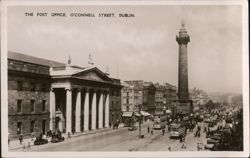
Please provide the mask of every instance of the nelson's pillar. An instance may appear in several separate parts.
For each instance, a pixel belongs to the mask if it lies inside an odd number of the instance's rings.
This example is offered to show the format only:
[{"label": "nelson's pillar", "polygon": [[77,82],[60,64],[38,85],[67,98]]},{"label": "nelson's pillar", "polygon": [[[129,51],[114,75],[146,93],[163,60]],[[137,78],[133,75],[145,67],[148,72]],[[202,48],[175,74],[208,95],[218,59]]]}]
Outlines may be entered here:
[{"label": "nelson's pillar", "polygon": [[176,113],[179,114],[187,114],[191,113],[193,108],[192,104],[192,100],[189,99],[188,82],[188,64],[187,49],[187,45],[189,41],[190,43],[190,38],[186,31],[184,22],[182,21],[181,27],[179,32],[179,36],[176,36],[176,40],[179,45],[179,54],[178,73],[178,98],[176,106]]}]

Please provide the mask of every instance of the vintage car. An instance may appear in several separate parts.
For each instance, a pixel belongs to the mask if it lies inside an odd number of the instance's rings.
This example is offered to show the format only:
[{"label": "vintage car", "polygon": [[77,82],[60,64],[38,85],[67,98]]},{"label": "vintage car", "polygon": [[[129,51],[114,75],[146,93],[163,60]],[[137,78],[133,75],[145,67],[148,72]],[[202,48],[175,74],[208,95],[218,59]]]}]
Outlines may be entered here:
[{"label": "vintage car", "polygon": [[137,127],[135,126],[131,126],[127,128],[129,129],[127,130],[132,131],[137,130]]},{"label": "vintage car", "polygon": [[218,136],[213,135],[211,138],[212,139],[221,141],[220,140],[222,139],[220,138],[222,137]]},{"label": "vintage car", "polygon": [[213,139],[209,138],[207,140],[207,144],[217,144],[221,141]]},{"label": "vintage car", "polygon": [[213,144],[206,144],[204,148],[210,150],[212,150],[213,152],[215,145]]},{"label": "vintage car", "polygon": [[35,142],[34,140],[34,145],[38,145],[47,144],[48,142],[48,140],[47,139],[43,139],[41,134],[38,138],[37,136]]},{"label": "vintage car", "polygon": [[61,133],[56,133],[58,134],[54,133],[53,132],[51,142],[54,143],[56,143],[64,141],[64,137],[61,136]]}]

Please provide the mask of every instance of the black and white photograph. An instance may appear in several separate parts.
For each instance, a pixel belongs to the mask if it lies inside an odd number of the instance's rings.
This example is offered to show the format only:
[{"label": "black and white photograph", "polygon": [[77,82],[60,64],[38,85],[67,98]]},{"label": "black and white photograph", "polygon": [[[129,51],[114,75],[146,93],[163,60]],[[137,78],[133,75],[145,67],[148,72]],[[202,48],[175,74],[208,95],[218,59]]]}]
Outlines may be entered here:
[{"label": "black and white photograph", "polygon": [[249,157],[249,71],[248,30],[248,4],[246,0],[232,1],[226,0],[204,1],[79,1],[16,1],[2,1],[1,12],[1,139],[2,157],[177,157]]}]

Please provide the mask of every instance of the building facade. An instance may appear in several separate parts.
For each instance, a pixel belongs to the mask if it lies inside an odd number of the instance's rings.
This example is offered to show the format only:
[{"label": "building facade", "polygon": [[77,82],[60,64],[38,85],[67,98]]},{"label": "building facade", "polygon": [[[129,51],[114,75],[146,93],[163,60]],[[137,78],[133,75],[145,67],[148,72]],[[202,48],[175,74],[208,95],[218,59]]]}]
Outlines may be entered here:
[{"label": "building facade", "polygon": [[19,133],[24,136],[28,136],[32,133],[37,134],[41,133],[45,133],[49,128],[50,116],[49,118],[50,110],[50,95],[49,95],[51,83],[51,78],[49,74],[49,70],[50,66],[63,65],[62,63],[36,58],[18,53],[13,52],[9,52],[8,55],[8,118],[9,138],[17,138]]},{"label": "building facade", "polygon": [[[123,81],[127,84],[135,87],[134,90],[135,88],[134,92],[133,89],[131,92],[136,94],[130,94],[135,96],[138,98],[134,99],[138,102],[137,106],[138,105],[142,104],[141,110],[145,111],[153,115],[155,114],[156,107],[155,102],[155,93],[156,89],[152,82],[146,82],[142,80],[132,80],[128,81]],[[132,96],[131,100],[133,98]],[[135,107],[138,108],[140,107]]]},{"label": "building facade", "polygon": [[125,82],[122,83],[123,87],[121,91],[122,101],[122,111],[125,112],[138,112],[139,110],[139,105],[142,105],[143,92],[141,87],[134,85],[130,84],[125,81]]},{"label": "building facade", "polygon": [[66,133],[80,132],[108,127],[112,119],[118,119],[121,112],[121,102],[120,93],[121,87],[120,80],[112,78],[95,67],[87,67],[85,68],[69,64],[65,64],[34,57],[18,53],[10,52],[8,54],[8,97],[9,137],[11,138],[15,138],[20,134],[30,137],[31,133],[37,134],[44,133],[50,129],[53,130],[58,129]]},{"label": "building facade", "polygon": [[163,110],[167,109],[166,108],[166,102],[164,98],[165,88],[164,86],[159,84],[160,83],[155,83],[154,86],[156,87],[155,96],[155,103],[156,107],[155,114],[159,115],[163,114]]}]

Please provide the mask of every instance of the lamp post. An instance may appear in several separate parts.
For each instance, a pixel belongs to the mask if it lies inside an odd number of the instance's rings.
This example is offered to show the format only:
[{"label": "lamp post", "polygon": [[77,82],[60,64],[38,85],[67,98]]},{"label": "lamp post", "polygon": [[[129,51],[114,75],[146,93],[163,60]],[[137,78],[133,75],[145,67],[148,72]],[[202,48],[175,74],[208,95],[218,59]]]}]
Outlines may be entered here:
[{"label": "lamp post", "polygon": [[141,106],[143,105],[139,104],[139,113],[138,111],[139,115],[139,138],[143,138],[143,135],[141,135],[141,118],[142,120],[141,111]]}]

